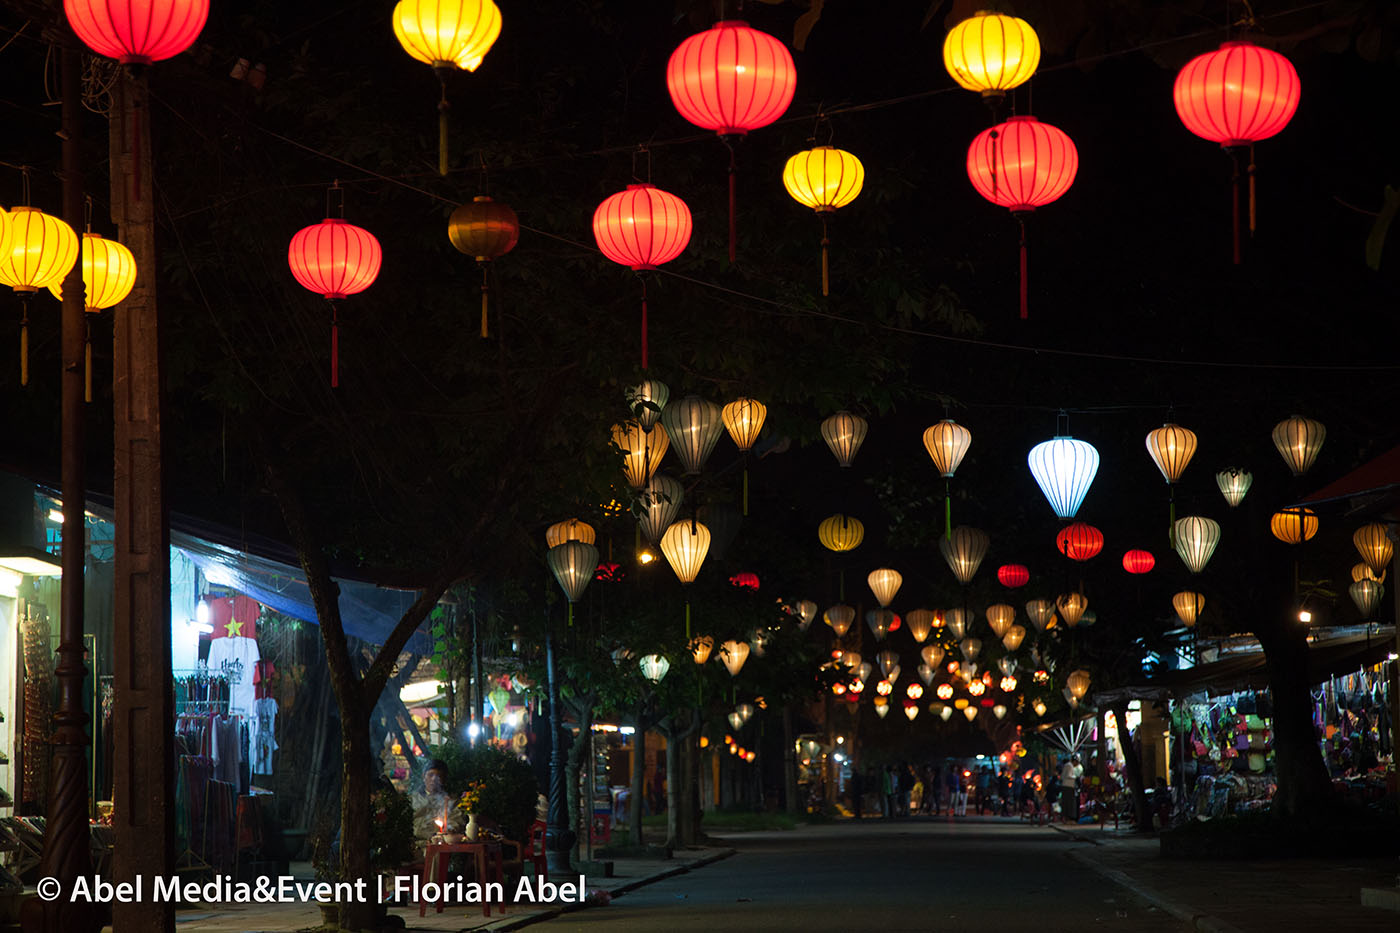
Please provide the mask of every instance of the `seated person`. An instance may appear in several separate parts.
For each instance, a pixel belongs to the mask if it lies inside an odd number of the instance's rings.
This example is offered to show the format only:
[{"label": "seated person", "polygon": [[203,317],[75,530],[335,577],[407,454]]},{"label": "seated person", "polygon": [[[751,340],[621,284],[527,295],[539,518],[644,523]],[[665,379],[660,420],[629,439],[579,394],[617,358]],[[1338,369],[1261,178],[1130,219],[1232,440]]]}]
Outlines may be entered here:
[{"label": "seated person", "polygon": [[[423,785],[421,790],[414,793],[411,798],[414,817],[414,838],[425,844],[432,835],[445,831],[454,831],[461,822],[454,808],[456,800],[446,789],[447,768],[444,762],[434,759],[423,774]],[[440,828],[439,821],[444,824]]]}]

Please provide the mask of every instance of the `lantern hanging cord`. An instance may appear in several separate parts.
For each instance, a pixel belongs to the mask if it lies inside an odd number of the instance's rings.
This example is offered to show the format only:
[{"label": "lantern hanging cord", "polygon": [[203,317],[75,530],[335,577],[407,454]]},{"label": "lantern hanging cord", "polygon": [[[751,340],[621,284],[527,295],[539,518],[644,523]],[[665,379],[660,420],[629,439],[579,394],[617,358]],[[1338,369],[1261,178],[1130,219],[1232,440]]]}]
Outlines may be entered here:
[{"label": "lantern hanging cord", "polygon": [[737,220],[736,215],[736,153],[732,139],[728,136],[720,136],[721,140],[729,151],[729,161],[727,177],[728,181],[728,223],[729,245],[729,261],[732,265],[736,260]]},{"label": "lantern hanging cord", "polygon": [[344,218],[344,190],[337,177],[326,191],[326,218]]},{"label": "lantern hanging cord", "polygon": [[828,219],[825,211],[821,214],[822,230],[822,237],[821,241],[822,259],[821,265],[822,275],[822,295],[825,297],[829,295],[829,249],[830,241],[828,231]]}]

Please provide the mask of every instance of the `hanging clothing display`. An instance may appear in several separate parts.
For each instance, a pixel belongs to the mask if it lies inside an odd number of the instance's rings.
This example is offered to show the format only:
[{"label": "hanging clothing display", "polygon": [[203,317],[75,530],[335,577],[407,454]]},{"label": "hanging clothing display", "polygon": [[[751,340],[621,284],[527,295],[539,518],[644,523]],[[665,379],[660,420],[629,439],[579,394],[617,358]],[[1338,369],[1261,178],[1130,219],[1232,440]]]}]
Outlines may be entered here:
[{"label": "hanging clothing display", "polygon": [[256,775],[271,775],[273,771],[272,761],[273,753],[279,746],[275,738],[275,722],[278,710],[278,704],[274,698],[267,696],[256,701],[255,722],[252,738],[252,759],[251,772]]},{"label": "hanging clothing display", "polygon": [[229,711],[251,717],[254,713],[256,696],[253,673],[260,656],[257,640],[257,622],[261,612],[260,604],[244,595],[230,597],[207,597],[213,630],[207,662],[210,673],[228,672],[231,690]]}]

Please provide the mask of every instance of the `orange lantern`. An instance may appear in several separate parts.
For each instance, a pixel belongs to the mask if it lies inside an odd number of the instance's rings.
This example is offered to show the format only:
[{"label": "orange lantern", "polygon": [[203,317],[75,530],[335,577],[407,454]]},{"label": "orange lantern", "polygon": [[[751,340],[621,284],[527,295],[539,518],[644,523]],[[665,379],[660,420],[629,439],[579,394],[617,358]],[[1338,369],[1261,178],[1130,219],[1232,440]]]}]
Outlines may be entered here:
[{"label": "orange lantern", "polygon": [[448,231],[450,241],[460,252],[474,257],[482,269],[482,293],[480,337],[488,337],[487,317],[489,288],[488,274],[490,263],[511,251],[517,243],[520,229],[518,217],[510,206],[483,195],[456,208],[449,219]]},{"label": "orange lantern", "polygon": [[[331,304],[331,387],[338,387],[338,322],[336,302],[368,288],[378,276],[382,259],[382,251],[378,240],[366,230],[348,223],[342,217],[327,217],[323,222],[304,228],[294,235],[289,245],[288,260],[293,275],[302,286],[324,297]],[[338,185],[332,187],[332,193],[339,190]]]}]

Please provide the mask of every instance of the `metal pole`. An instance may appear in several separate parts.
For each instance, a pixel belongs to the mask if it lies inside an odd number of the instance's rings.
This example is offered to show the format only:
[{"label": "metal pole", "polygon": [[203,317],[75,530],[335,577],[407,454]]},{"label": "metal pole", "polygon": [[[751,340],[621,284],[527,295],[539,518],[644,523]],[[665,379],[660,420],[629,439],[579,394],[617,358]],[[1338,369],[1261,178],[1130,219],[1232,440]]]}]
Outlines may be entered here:
[{"label": "metal pole", "polygon": [[[84,291],[81,263],[77,261],[62,285],[61,478],[65,517],[61,554],[62,565],[60,635],[56,675],[60,698],[54,717],[49,795],[40,876],[59,879],[61,893],[71,891],[75,880],[92,875],[88,821],[89,793],[87,717],[82,697],[86,670],[83,657],[85,529],[84,424]],[[74,230],[83,230],[84,204],[80,156],[82,115],[81,55],[71,35],[65,35],[60,55],[63,216]],[[94,905],[62,899],[50,903],[31,898],[23,913],[24,930],[48,933],[86,933],[100,928]]]},{"label": "metal pole", "polygon": [[546,841],[548,869],[551,874],[564,874],[570,871],[568,854],[571,847],[568,840],[567,811],[564,765],[560,747],[561,729],[553,634],[550,626],[546,625],[545,638],[548,709],[550,736],[548,806]]}]

